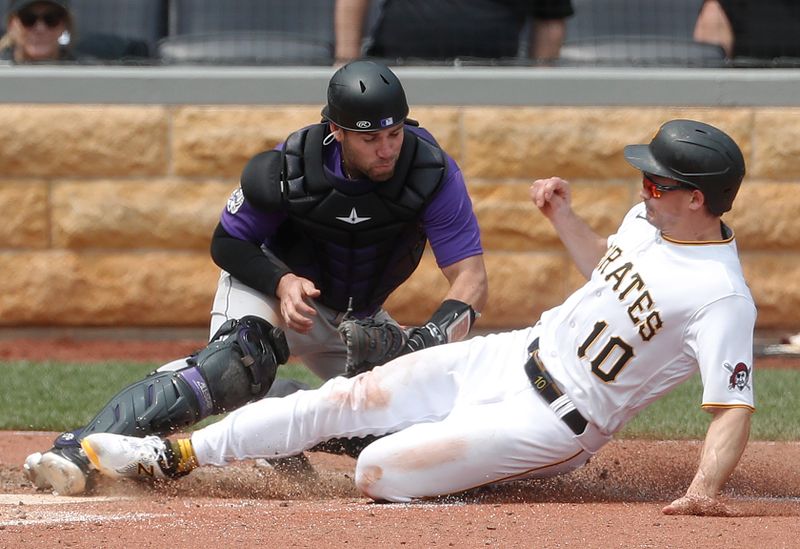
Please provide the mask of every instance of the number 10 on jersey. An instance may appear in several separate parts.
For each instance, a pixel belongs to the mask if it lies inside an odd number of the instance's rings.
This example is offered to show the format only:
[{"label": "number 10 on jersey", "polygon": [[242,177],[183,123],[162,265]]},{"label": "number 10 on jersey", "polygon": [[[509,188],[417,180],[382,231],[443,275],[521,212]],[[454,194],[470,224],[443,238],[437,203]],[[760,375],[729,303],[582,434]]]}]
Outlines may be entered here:
[{"label": "number 10 on jersey", "polygon": [[[591,332],[578,349],[577,354],[580,359],[587,358],[591,365],[591,372],[605,382],[613,382],[618,375],[635,355],[633,347],[618,336],[608,336],[603,334],[608,326],[605,321],[598,321]],[[587,356],[590,352],[592,356]]]}]

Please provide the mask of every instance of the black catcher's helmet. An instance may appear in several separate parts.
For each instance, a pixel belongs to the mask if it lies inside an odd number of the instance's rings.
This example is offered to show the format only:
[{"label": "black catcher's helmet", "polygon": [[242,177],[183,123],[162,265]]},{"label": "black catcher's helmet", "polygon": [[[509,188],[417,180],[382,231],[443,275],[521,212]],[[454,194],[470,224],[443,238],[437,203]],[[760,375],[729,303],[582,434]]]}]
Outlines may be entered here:
[{"label": "black catcher's helmet", "polygon": [[403,122],[408,114],[409,110],[404,91],[399,79],[386,65],[372,61],[358,60],[343,66],[335,72],[330,81],[327,92],[327,104],[322,111],[322,116],[342,128],[353,131],[374,131],[394,126]]},{"label": "black catcher's helmet", "polygon": [[641,171],[687,183],[703,193],[708,210],[715,215],[721,215],[730,210],[745,173],[745,164],[741,150],[731,137],[713,126],[697,121],[677,119],[664,123],[649,145],[627,145],[624,150],[626,160]]}]

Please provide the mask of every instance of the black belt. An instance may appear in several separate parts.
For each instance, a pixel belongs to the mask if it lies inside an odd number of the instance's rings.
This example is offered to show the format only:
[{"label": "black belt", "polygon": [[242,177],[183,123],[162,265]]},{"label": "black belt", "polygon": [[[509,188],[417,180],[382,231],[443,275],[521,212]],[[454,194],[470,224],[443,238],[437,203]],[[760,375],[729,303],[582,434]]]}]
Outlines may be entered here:
[{"label": "black belt", "polygon": [[[537,337],[528,348],[530,354],[525,366],[525,371],[533,387],[547,402],[560,419],[577,435],[581,435],[587,427],[588,421],[575,409],[574,405],[556,384],[542,363],[539,357],[539,340]],[[572,409],[564,414],[564,409]]]}]

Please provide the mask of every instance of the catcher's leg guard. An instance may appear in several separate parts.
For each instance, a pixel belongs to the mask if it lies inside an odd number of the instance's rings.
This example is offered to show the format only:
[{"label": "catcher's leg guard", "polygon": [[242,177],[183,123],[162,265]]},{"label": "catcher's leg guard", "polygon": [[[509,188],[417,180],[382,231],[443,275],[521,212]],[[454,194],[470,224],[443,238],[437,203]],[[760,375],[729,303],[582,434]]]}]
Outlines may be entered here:
[{"label": "catcher's leg guard", "polygon": [[136,436],[167,433],[187,427],[208,416],[233,410],[252,400],[263,397],[274,381],[278,365],[289,359],[289,349],[282,331],[259,317],[248,316],[238,320],[233,319],[225,323],[215,335],[209,345],[198,353],[188,358],[186,368],[172,371],[155,371],[142,380],[127,387],[112,398],[109,402],[75,438],[81,439],[91,433],[102,432]]},{"label": "catcher's leg guard", "polygon": [[278,365],[288,361],[289,351],[283,332],[259,317],[246,316],[239,320],[231,320],[222,325],[206,348],[188,358],[183,366],[177,368],[174,362],[125,388],[112,398],[85,428],[61,434],[48,452],[31,454],[22,467],[29,480],[40,489],[53,488],[65,495],[81,494],[90,486],[89,461],[80,447],[80,440],[92,433],[104,432],[143,437],[150,434],[164,434],[189,426],[210,415],[232,410],[254,399],[263,397],[273,383]]}]

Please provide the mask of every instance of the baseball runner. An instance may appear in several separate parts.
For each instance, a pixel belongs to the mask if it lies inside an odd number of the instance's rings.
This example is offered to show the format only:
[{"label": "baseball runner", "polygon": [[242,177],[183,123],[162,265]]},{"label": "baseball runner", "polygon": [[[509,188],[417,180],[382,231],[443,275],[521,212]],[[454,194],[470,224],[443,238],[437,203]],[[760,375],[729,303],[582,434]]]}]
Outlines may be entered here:
[{"label": "baseball runner", "polygon": [[[289,351],[322,379],[356,374],[408,352],[465,338],[486,300],[488,287],[478,225],[461,171],[453,159],[441,149],[431,134],[408,117],[409,108],[401,82],[387,66],[371,61],[356,61],[336,70],[329,83],[323,121],[293,132],[277,149],[256,154],[243,169],[239,187],[231,195],[212,238],[211,256],[222,269],[212,310],[210,347],[199,355],[174,361],[117,394],[85,428],[60,435],[51,451],[29,455],[24,464],[25,475],[39,488],[71,495],[85,492],[91,467],[79,443],[90,432],[107,432],[138,436],[167,433],[188,426],[212,413],[232,410],[255,398],[284,395],[298,388],[287,383],[263,384],[238,372],[247,356],[269,356],[260,378],[275,378],[271,369],[286,360]],[[449,287],[441,305],[424,325],[402,329],[383,307],[385,299],[415,271],[428,241]],[[153,402],[150,395],[168,382],[171,394]],[[343,450],[356,455],[366,441],[344,444]],[[324,449],[342,450],[342,443]],[[242,385],[229,387],[232,378]],[[228,364],[235,375],[225,375]]]},{"label": "baseball runner", "polygon": [[632,208],[614,235],[601,239],[572,210],[569,183],[556,177],[534,181],[530,199],[551,222],[588,282],[560,306],[550,310],[532,327],[435,347],[408,354],[353,378],[336,377],[315,391],[303,391],[278,399],[266,399],[244,406],[217,423],[176,441],[105,434],[91,434],[81,443],[94,467],[113,477],[174,477],[203,465],[223,466],[237,459],[290,455],[332,437],[391,433],[365,448],[357,461],[355,482],[363,493],[374,500],[400,502],[453,493],[491,483],[529,477],[556,475],[580,467],[638,412],[699,371],[703,382],[702,407],[712,415],[697,473],[685,495],[663,508],[666,514],[727,514],[731,510],[717,498],[720,490],[738,462],[747,442],[753,402],[752,342],[756,310],[743,276],[732,231],[719,217],[731,207],[745,172],[743,157],[733,139],[715,127],[686,119],[664,123],[649,145],[630,145],[624,150],[627,161],[643,172],[642,202]]}]

